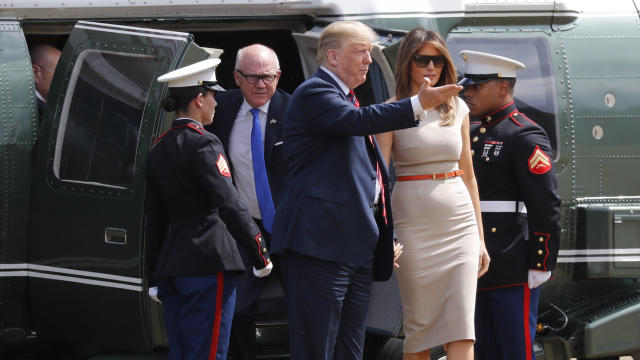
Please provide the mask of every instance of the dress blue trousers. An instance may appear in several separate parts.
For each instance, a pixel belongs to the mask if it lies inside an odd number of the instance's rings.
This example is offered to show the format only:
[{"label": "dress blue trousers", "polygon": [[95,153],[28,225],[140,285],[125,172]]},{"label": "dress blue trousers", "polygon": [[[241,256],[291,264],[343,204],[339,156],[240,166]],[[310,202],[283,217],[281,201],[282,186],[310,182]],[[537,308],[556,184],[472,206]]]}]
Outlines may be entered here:
[{"label": "dress blue trousers", "polygon": [[364,345],[366,321],[372,278],[372,266],[357,267],[318,259],[292,252],[286,253],[287,300],[289,323],[291,360],[323,360],[362,359]]},{"label": "dress blue trousers", "polygon": [[170,348],[169,360],[224,360],[227,356],[229,338],[235,303],[235,286],[234,275],[222,272],[216,275],[181,277],[163,280],[158,283],[158,296],[164,306],[164,313]]},{"label": "dress blue trousers", "polygon": [[527,283],[514,286],[478,291],[476,301],[475,325],[476,329],[475,360],[535,360],[533,345],[535,337],[540,288],[529,290]]}]

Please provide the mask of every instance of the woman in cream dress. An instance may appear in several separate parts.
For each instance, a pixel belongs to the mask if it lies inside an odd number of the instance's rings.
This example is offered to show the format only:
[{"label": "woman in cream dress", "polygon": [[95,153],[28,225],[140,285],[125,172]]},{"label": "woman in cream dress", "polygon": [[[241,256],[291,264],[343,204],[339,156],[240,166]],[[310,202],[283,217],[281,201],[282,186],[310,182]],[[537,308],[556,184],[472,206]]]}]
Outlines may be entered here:
[{"label": "woman in cream dress", "polygon": [[[436,108],[423,112],[418,127],[376,135],[386,161],[393,158],[397,181],[391,197],[395,230],[403,249],[396,271],[403,306],[405,339],[404,360],[430,359],[430,348],[446,344],[448,360],[473,359],[475,297],[477,278],[488,270],[489,257],[484,244],[479,200],[470,151],[468,107],[457,97],[453,97]],[[395,97],[390,102],[416,95],[427,77],[433,87],[456,82],[456,71],[443,40],[437,33],[417,27],[407,34],[399,48],[396,71],[397,88]]]}]

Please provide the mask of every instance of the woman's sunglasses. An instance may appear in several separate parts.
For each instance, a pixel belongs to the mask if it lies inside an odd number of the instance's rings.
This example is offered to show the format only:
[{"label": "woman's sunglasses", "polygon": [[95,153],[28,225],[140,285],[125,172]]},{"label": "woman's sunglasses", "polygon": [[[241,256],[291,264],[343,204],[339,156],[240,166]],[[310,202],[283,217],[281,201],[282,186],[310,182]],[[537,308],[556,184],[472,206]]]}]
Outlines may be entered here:
[{"label": "woman's sunglasses", "polygon": [[423,68],[428,67],[429,63],[433,62],[434,67],[439,68],[443,68],[446,63],[446,58],[442,55],[430,56],[432,55],[423,55],[415,54],[413,58],[415,63],[417,67]]}]

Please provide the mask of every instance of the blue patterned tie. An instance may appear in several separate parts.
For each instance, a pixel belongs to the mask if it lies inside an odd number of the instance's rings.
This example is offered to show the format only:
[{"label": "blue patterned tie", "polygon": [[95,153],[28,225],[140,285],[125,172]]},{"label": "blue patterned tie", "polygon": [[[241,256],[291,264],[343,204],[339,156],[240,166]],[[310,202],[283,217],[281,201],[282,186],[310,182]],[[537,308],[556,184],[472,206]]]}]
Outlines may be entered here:
[{"label": "blue patterned tie", "polygon": [[259,118],[260,109],[252,108],[250,111],[253,117],[253,124],[251,134],[251,149],[255,186],[258,203],[264,228],[271,234],[274,215],[275,211],[271,194],[265,165],[262,134]]}]

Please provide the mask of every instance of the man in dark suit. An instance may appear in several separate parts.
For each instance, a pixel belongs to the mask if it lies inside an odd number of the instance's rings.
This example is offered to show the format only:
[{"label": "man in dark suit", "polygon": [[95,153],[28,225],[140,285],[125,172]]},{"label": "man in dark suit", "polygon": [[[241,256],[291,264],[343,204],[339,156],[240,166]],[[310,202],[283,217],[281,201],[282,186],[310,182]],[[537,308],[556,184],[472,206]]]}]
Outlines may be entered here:
[{"label": "man in dark suit", "polygon": [[34,79],[37,101],[38,119],[41,119],[44,111],[44,107],[47,99],[53,75],[61,54],[60,50],[48,44],[36,44],[30,50],[30,54]]},{"label": "man in dark suit", "polygon": [[[284,114],[290,95],[276,87],[281,74],[277,56],[273,50],[260,44],[254,44],[239,50],[237,54],[234,75],[235,83],[240,88],[216,94],[217,108],[213,122],[207,129],[214,133],[222,142],[226,152],[229,156],[235,185],[241,198],[247,206],[251,215],[259,226],[265,239],[269,242],[275,206],[278,202],[286,171],[282,146],[282,126]],[[252,276],[250,272],[237,279],[236,307],[231,334],[230,352],[235,360],[252,359],[256,358],[255,306],[267,279]],[[254,139],[258,149],[252,147]],[[241,249],[241,253],[246,259],[246,253]],[[262,153],[254,156],[254,150]],[[256,172],[253,168],[263,166]]]},{"label": "man in dark suit", "polygon": [[359,22],[335,22],[326,27],[320,38],[317,58],[321,67],[313,76],[298,87],[292,96],[284,120],[284,147],[287,166],[287,177],[275,218],[272,239],[272,252],[285,254],[291,359],[358,359],[362,357],[365,331],[365,320],[368,306],[371,280],[388,280],[393,270],[393,232],[386,165],[371,134],[416,126],[416,115],[426,109],[432,108],[459,92],[461,87],[454,85],[432,88],[423,85],[418,95],[397,102],[360,107],[351,90],[364,83],[371,60],[370,52],[376,35],[372,29]]}]

